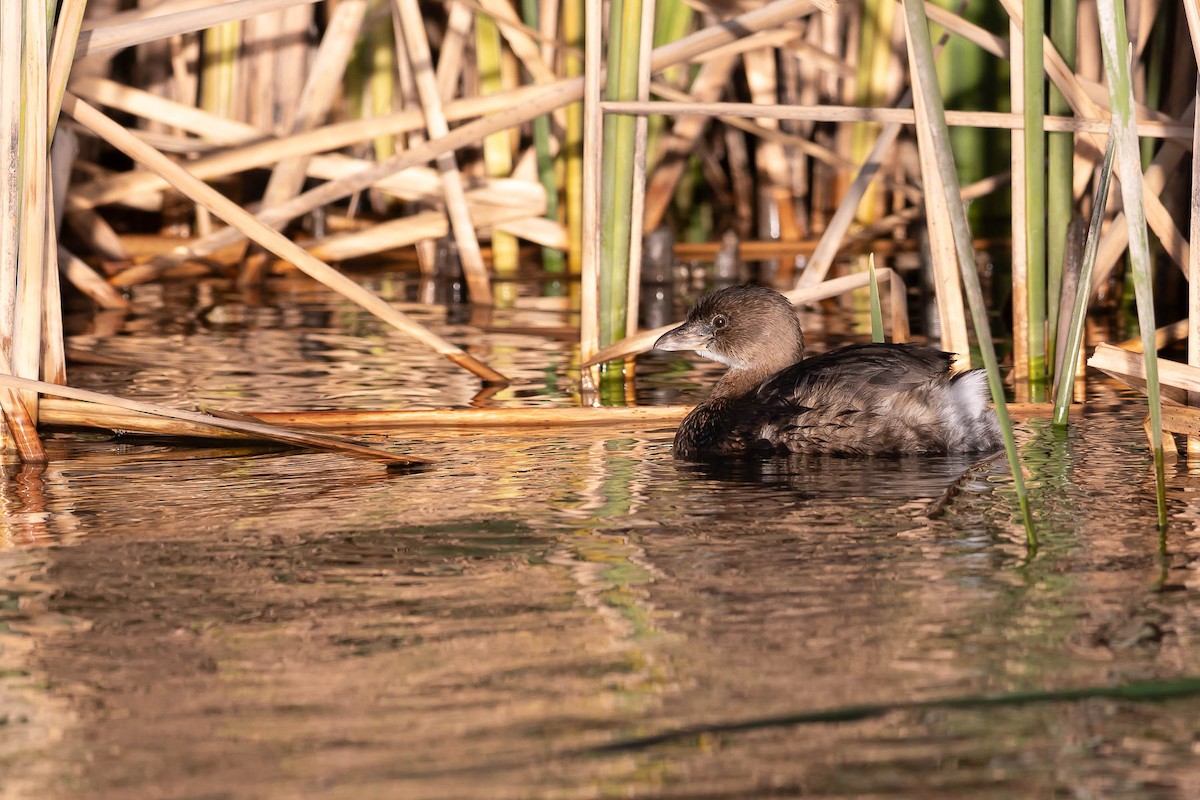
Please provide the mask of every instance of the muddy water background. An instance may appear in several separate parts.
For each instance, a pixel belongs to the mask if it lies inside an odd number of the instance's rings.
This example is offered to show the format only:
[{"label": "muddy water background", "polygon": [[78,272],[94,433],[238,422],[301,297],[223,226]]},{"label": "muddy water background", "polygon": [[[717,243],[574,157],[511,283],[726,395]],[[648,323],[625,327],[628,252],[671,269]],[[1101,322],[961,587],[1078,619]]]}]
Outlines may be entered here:
[{"label": "muddy water background", "polygon": [[[1133,684],[1154,687],[1200,675],[1200,473],[1169,467],[1170,535],[1159,540],[1139,405],[1101,403],[1063,439],[1035,421],[1020,430],[1044,541],[1029,560],[1002,465],[973,474],[936,519],[926,513],[970,464],[960,459],[781,459],[721,470],[678,464],[670,456],[671,429],[460,433],[430,429],[418,438],[376,437],[388,446],[437,459],[437,467],[417,475],[387,475],[376,465],[323,454],[177,446],[94,437],[53,440],[46,471],[8,467],[0,491],[0,797],[729,797],[1200,797],[1200,696],[1184,692],[1156,703],[1110,698],[956,706],[922,702]],[[240,409],[426,407],[469,404],[478,387],[468,376],[305,282],[281,280],[263,308],[206,288],[143,287],[129,319],[75,318],[73,343],[138,366],[75,366],[72,382],[148,400]],[[399,276],[376,276],[370,285],[516,379],[491,405],[574,404],[568,338],[532,332],[570,322],[552,311],[499,311],[476,327],[413,304],[416,287]],[[643,358],[639,400],[688,403],[702,396],[716,369],[681,358]],[[805,318],[818,348],[851,340],[845,320]],[[844,712],[837,723],[804,718],[814,712]]]}]

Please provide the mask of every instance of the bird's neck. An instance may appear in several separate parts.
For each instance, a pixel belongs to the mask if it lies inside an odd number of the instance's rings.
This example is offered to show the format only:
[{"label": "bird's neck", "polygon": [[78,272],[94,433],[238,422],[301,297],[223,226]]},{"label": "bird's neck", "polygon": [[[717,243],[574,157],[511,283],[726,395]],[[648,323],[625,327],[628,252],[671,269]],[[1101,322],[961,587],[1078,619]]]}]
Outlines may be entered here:
[{"label": "bird's neck", "polygon": [[739,397],[752,393],[765,380],[779,370],[771,366],[751,366],[747,367],[731,367],[715,385],[709,399],[715,400]]}]

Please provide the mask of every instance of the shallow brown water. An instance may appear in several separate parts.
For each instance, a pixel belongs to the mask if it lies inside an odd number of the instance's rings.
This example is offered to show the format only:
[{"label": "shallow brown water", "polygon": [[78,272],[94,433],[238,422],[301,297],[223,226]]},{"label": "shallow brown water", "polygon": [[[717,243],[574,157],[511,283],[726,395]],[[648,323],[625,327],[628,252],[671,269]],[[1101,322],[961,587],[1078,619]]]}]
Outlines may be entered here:
[{"label": "shallow brown water", "polygon": [[[388,475],[376,465],[323,454],[174,446],[74,437],[51,442],[53,461],[45,472],[9,467],[0,489],[0,797],[193,798],[958,797],[1187,798],[1200,796],[1200,471],[1168,468],[1171,525],[1164,540],[1155,532],[1152,481],[1136,404],[1083,418],[1064,439],[1034,421],[1020,431],[1042,534],[1041,550],[1029,557],[1002,462],[970,474],[935,519],[928,514],[971,463],[960,459],[781,459],[718,470],[673,462],[669,429],[426,434],[387,445],[437,459],[436,467],[416,475]],[[75,368],[72,382],[152,400],[242,408],[466,406],[479,387],[457,370],[306,284],[284,282],[267,309],[180,288],[142,290],[137,311],[114,336],[99,334],[105,320],[78,319],[75,343],[140,365]],[[517,379],[493,404],[572,404],[573,384],[565,342],[524,331],[568,322],[554,312],[500,311],[481,329],[446,322],[443,311],[403,307]],[[649,356],[638,390],[643,399],[695,400],[713,369]],[[401,299],[412,287],[386,276],[372,285]],[[1157,695],[1154,701],[1113,696],[1122,686]]]}]

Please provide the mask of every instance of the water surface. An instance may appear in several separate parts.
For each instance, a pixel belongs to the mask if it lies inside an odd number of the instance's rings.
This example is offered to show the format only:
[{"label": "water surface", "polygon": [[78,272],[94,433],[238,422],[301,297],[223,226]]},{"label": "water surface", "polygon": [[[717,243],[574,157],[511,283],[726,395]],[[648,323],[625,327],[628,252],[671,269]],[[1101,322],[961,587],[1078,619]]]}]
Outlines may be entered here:
[{"label": "water surface", "polygon": [[[975,468],[964,458],[782,459],[716,468],[676,463],[670,455],[671,429],[453,432],[374,437],[378,444],[436,459],[433,469],[405,476],[338,455],[74,436],[51,440],[46,470],[8,466],[0,487],[0,797],[558,798],[595,797],[1072,797],[1187,798],[1200,796],[1200,538],[1200,471],[1169,467],[1170,531],[1159,537],[1139,404],[1100,404],[1063,438],[1036,420],[1019,431],[1043,538],[1035,557],[1028,552],[1003,462]],[[480,387],[468,375],[307,283],[282,280],[265,307],[208,288],[144,287],[129,319],[75,318],[73,343],[130,364],[74,367],[72,382],[151,401],[241,409],[468,406]],[[416,290],[399,276],[369,282],[431,327],[515,378],[489,405],[573,405],[576,392],[568,337],[565,313],[522,308],[472,320],[412,303]],[[688,402],[701,397],[716,368],[679,358],[643,358],[638,394],[643,401]],[[821,348],[848,340],[816,316],[807,320]],[[1157,694],[1153,701],[1113,696],[1121,686]]]}]

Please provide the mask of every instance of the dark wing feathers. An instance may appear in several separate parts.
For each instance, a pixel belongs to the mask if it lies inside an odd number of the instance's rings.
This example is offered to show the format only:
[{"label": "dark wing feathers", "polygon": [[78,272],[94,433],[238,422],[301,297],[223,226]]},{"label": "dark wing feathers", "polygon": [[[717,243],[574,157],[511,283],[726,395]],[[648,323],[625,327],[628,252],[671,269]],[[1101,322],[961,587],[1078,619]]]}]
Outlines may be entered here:
[{"label": "dark wing feathers", "polygon": [[925,345],[872,343],[853,345],[803,360],[777,373],[762,384],[756,392],[757,403],[767,406],[800,407],[818,405],[830,392],[844,397],[857,397],[864,402],[860,405],[870,406],[873,399],[934,382],[948,381],[952,355]]}]

